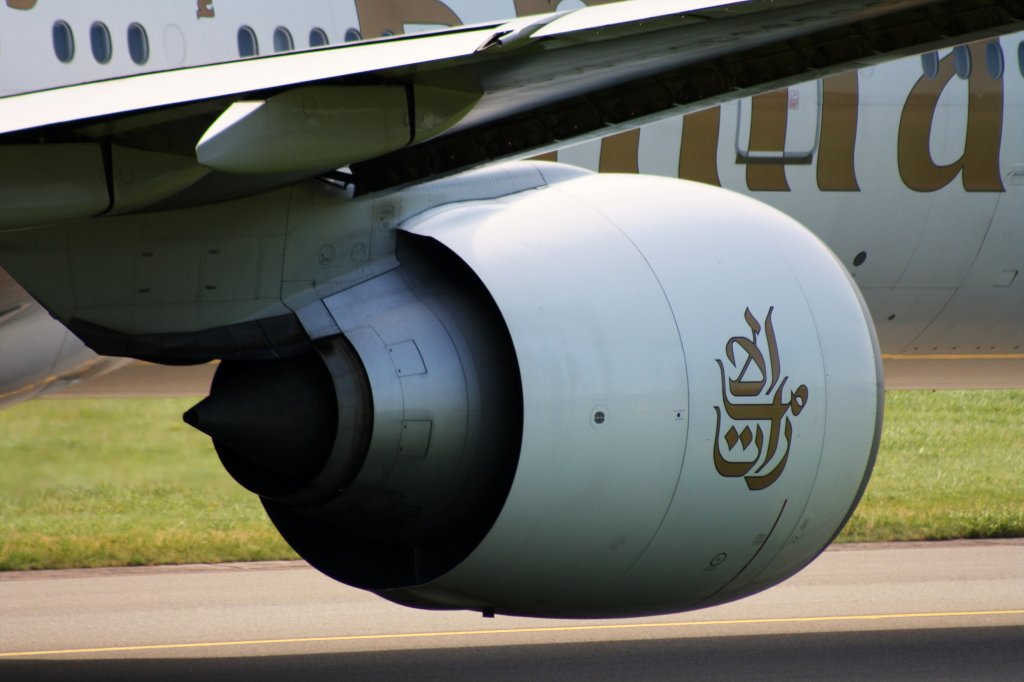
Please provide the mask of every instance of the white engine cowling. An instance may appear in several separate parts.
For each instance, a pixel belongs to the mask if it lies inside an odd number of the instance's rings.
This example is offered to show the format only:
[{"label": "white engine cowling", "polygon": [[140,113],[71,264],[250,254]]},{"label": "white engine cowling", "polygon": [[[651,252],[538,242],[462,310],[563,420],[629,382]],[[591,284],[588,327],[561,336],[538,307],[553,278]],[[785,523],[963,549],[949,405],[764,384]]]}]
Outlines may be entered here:
[{"label": "white engine cowling", "polygon": [[407,592],[411,601],[536,615],[597,617],[675,611],[731,600],[773,585],[804,567],[834,538],[849,517],[868,480],[881,430],[883,390],[880,357],[869,313],[843,266],[817,238],[789,217],[753,200],[707,186],[664,179],[603,175],[570,181],[499,206],[463,206],[437,210],[404,228],[437,239],[463,258],[483,281],[508,324],[523,380],[523,441],[515,479],[503,510],[485,540],[462,564],[438,580]]},{"label": "white engine cowling", "polygon": [[[841,530],[867,484],[880,437],[883,390],[880,358],[872,322],[856,287],[834,255],[806,229],[775,209],[727,191],[682,181],[635,176],[593,175],[491,200],[445,204],[400,225],[411,244],[440,243],[474,273],[479,291],[464,279],[448,290],[487,299],[480,312],[454,311],[448,295],[430,300],[421,283],[453,269],[421,257],[405,290],[397,274],[322,302],[346,338],[345,370],[328,357],[328,370],[365,392],[364,406],[347,414],[373,413],[373,419],[341,419],[366,433],[346,440],[345,452],[304,466],[349,472],[341,483],[318,477],[316,497],[292,493],[267,502],[271,517],[294,547],[325,573],[411,606],[554,617],[609,617],[674,612],[736,599],[775,584],[807,565]],[[418,565],[419,541],[414,533],[378,537],[366,510],[350,511],[380,491],[417,501],[424,537],[455,547],[429,569]],[[455,493],[428,494],[451,477],[436,466],[488,476],[488,497],[442,509]],[[411,424],[425,424],[420,455],[403,463],[396,444]],[[382,357],[404,347],[415,349],[416,377],[403,377]],[[449,543],[438,530],[460,515],[475,517],[475,530]],[[504,424],[501,411],[473,405],[513,391],[521,383]],[[504,462],[468,467],[473,458]],[[417,566],[403,573],[392,568],[406,561]],[[341,492],[333,502],[322,497],[334,488]],[[438,524],[425,521],[435,506]],[[404,541],[409,552],[391,552]],[[463,331],[476,324],[491,331]]]}]

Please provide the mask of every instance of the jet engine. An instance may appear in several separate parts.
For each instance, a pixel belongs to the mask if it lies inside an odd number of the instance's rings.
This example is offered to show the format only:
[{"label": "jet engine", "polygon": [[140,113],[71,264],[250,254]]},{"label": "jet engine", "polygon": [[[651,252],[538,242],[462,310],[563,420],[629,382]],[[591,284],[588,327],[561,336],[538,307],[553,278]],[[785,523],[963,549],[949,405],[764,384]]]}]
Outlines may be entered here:
[{"label": "jet engine", "polygon": [[866,486],[879,444],[883,390],[879,352],[871,318],[846,270],[816,237],[782,212],[721,189],[675,180],[635,176],[591,175],[492,199],[444,203],[399,224],[398,268],[315,302],[299,315],[307,329],[336,329],[315,336],[315,352],[288,359],[222,362],[208,398],[188,412],[186,420],[211,435],[223,463],[237,480],[260,496],[273,522],[299,554],[328,576],[409,606],[550,617],[613,617],[675,612],[737,599],[778,583],[806,566],[841,530]]}]

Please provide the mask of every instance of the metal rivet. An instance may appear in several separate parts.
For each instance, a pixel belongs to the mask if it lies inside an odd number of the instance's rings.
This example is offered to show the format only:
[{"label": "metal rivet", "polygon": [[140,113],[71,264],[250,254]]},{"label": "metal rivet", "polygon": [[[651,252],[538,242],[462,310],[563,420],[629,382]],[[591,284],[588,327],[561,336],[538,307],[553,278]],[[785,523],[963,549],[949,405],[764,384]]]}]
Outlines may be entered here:
[{"label": "metal rivet", "polygon": [[325,267],[331,265],[335,257],[336,253],[335,246],[328,244],[321,247],[318,258],[320,265]]}]

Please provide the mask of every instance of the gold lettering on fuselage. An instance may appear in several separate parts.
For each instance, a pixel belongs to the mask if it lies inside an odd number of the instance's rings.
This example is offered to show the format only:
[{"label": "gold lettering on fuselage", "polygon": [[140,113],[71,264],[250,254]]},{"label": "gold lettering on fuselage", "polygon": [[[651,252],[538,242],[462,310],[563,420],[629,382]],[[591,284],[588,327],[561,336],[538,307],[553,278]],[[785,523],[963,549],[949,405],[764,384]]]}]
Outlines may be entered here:
[{"label": "gold lettering on fuselage", "polygon": [[1002,81],[992,78],[986,67],[986,43],[976,43],[969,46],[973,67],[968,80],[967,131],[964,152],[959,159],[948,165],[937,165],[931,156],[930,139],[940,97],[955,75],[955,59],[952,53],[940,61],[938,74],[934,79],[923,75],[912,90],[903,110],[899,126],[898,149],[898,163],[901,176],[907,188],[921,192],[932,192],[945,188],[960,174],[965,190],[971,192],[1005,192],[1000,173],[1000,149],[1002,138],[1004,87]]},{"label": "gold lettering on fuselage", "polygon": [[215,17],[215,10],[213,6],[214,0],[197,0],[197,18],[211,18]]},{"label": "gold lettering on fuselage", "polygon": [[854,71],[824,79],[822,86],[822,105],[820,138],[817,165],[817,187],[823,191],[859,191],[860,187],[856,176],[855,159],[859,106],[859,75]]},{"label": "gold lettering on fuselage", "polygon": [[21,10],[29,10],[35,7],[37,0],[7,0],[6,3],[8,7]]},{"label": "gold lettering on fuselage", "polygon": [[458,26],[462,23],[457,14],[441,0],[355,0],[361,32],[365,38],[375,38],[387,34],[402,34],[406,24],[436,24],[448,26]]},{"label": "gold lettering on fuselage", "polygon": [[615,134],[602,139],[599,166],[599,172],[639,173],[638,163],[640,132],[639,128]]},{"label": "gold lettering on fuselage", "polygon": [[[717,360],[720,370],[722,386],[722,407],[734,424],[722,435],[722,408],[715,406],[716,430],[713,452],[714,465],[719,474],[725,477],[744,477],[749,490],[762,490],[773,484],[782,473],[787,463],[793,439],[792,419],[798,416],[807,404],[809,393],[807,385],[801,385],[789,394],[789,402],[782,402],[789,377],[781,377],[781,365],[772,317],[774,310],[772,306],[765,317],[763,328],[768,354],[767,362],[759,341],[762,325],[747,308],[744,317],[751,335],[730,338],[725,347],[726,356],[731,366],[729,377],[722,360]],[[741,452],[746,452],[753,445],[756,452],[740,461],[727,459],[720,448],[723,441],[730,453],[740,446]],[[784,452],[778,460],[780,441],[785,438]],[[737,431],[736,422],[743,426]]]},{"label": "gold lettering on fuselage", "polygon": [[706,110],[688,114],[683,118],[682,136],[679,157],[678,174],[680,178],[717,186],[721,186],[718,169],[718,150],[721,121],[721,107],[714,107]]},{"label": "gold lettering on fuselage", "polygon": [[[787,88],[753,96],[751,106],[749,148],[751,152],[777,152],[780,157],[784,154],[788,121],[789,93]],[[780,158],[761,161],[752,161],[747,164],[747,185],[751,191],[789,191],[785,168]]]}]

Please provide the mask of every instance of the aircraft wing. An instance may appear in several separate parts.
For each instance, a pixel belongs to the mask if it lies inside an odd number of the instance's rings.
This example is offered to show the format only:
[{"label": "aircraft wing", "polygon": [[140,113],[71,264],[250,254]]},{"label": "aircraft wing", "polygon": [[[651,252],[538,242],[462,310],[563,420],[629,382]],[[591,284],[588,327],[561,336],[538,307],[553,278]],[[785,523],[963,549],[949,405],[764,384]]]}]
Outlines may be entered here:
[{"label": "aircraft wing", "polygon": [[504,159],[522,158],[610,131],[794,82],[947,45],[1007,32],[1024,24],[1024,0],[635,0],[475,26],[103,81],[0,99],[0,228],[62,219],[194,205],[245,195],[348,166],[359,194],[386,190]]}]

